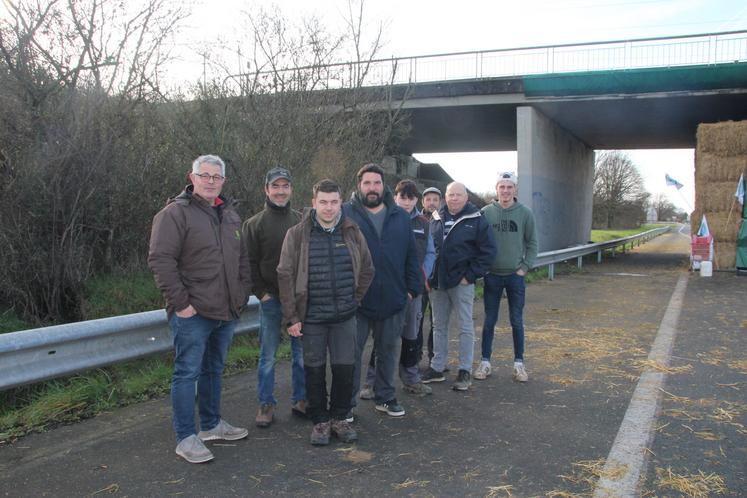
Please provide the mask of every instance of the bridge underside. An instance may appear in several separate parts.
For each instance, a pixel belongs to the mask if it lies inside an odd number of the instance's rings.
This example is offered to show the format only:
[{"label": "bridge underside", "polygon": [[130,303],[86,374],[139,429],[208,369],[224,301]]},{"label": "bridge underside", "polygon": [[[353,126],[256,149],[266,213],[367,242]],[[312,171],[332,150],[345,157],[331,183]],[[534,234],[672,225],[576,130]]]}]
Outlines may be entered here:
[{"label": "bridge underside", "polygon": [[516,150],[516,111],[518,107],[529,106],[539,111],[589,146],[595,149],[687,148],[695,147],[695,132],[698,124],[703,123],[747,119],[747,62],[720,65],[576,73],[433,83],[396,87],[392,93],[395,99],[404,98],[404,108],[410,112],[413,125],[411,138],[404,144],[404,152],[414,153]]},{"label": "bridge underside", "polygon": [[719,65],[544,75],[435,83],[395,87],[392,94],[411,115],[412,134],[399,150],[404,153],[499,151],[518,151],[519,199],[533,209],[537,217],[540,250],[547,251],[587,242],[591,223],[594,149],[659,149],[696,147],[696,127],[701,123],[747,119],[747,62]]},{"label": "bridge underside", "polygon": [[404,153],[491,151],[517,151],[516,130],[516,108],[527,106],[536,109],[582,141],[594,149],[643,149],[694,148],[697,125],[703,123],[747,119],[747,93],[719,93],[681,95],[609,96],[582,99],[566,99],[560,100],[532,99],[516,96],[516,102],[463,105],[448,107],[411,108],[412,135],[403,145]]}]

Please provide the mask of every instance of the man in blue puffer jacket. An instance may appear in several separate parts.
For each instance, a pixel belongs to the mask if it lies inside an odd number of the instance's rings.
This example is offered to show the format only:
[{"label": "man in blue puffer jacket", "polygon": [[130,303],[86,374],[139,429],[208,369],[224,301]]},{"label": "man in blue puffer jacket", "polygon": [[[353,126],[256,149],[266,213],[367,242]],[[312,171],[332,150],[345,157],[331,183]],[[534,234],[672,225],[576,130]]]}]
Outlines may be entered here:
[{"label": "man in blue puffer jacket", "polygon": [[433,308],[434,334],[434,355],[429,368],[421,378],[424,383],[445,381],[443,372],[447,364],[448,348],[448,325],[452,309],[459,319],[459,369],[457,379],[453,386],[454,390],[465,391],[470,387],[475,335],[472,317],[475,281],[487,272],[496,255],[496,242],[492,231],[476,206],[469,202],[466,189],[461,183],[454,182],[448,185],[446,192],[446,205],[432,215],[431,230],[436,250],[436,263],[429,283],[431,288],[430,297]]},{"label": "man in blue puffer jacket", "polygon": [[[375,409],[395,417],[404,415],[406,410],[396,401],[394,384],[395,372],[399,357],[399,347],[407,302],[420,294],[423,287],[423,275],[418,261],[417,246],[410,224],[410,216],[395,204],[391,191],[384,184],[384,170],[377,164],[371,163],[363,166],[357,173],[357,189],[350,202],[344,204],[344,214],[358,224],[368,244],[375,270],[374,279],[357,310],[357,336],[354,378],[355,386],[351,406],[356,406],[360,384],[362,355],[369,333],[372,333],[377,357],[374,389]],[[348,417],[349,422],[352,418],[352,412]]]}]

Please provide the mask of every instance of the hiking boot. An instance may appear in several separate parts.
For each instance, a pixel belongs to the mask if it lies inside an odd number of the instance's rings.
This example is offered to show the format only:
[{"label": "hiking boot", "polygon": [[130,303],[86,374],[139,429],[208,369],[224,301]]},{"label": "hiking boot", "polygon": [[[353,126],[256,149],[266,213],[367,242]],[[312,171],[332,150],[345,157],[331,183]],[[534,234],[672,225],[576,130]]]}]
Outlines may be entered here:
[{"label": "hiking boot", "polygon": [[419,382],[414,384],[403,384],[403,390],[408,393],[413,395],[420,396],[432,395],[432,389],[430,386],[426,386],[423,382]]},{"label": "hiking boot", "polygon": [[364,384],[360,390],[359,397],[361,399],[365,400],[369,400],[374,399],[375,395],[374,394],[373,387],[367,384]]},{"label": "hiking boot", "polygon": [[474,371],[473,375],[474,379],[479,380],[484,380],[491,375],[492,371],[491,366],[489,361],[482,360],[480,364]]},{"label": "hiking boot", "polygon": [[211,460],[215,457],[210,450],[206,447],[200,438],[193,434],[179,442],[175,450],[176,454],[183,458],[190,463],[203,463]]},{"label": "hiking boot", "polygon": [[523,362],[515,362],[513,372],[513,380],[519,382],[528,382],[528,375],[524,366]]},{"label": "hiking boot", "polygon": [[430,366],[422,376],[422,383],[427,384],[433,382],[441,382],[445,381],[445,377],[443,372],[439,372],[435,370]]},{"label": "hiking boot", "polygon": [[315,424],[312,429],[310,440],[311,444],[316,446],[327,445],[329,444],[331,430],[331,426],[329,421]]},{"label": "hiking boot", "polygon": [[375,407],[376,410],[385,413],[390,416],[395,417],[405,416],[405,411],[403,407],[397,403],[396,398],[387,402],[381,403],[377,403]]},{"label": "hiking boot", "polygon": [[259,407],[255,420],[255,426],[262,428],[266,428],[270,426],[273,421],[274,415],[274,410],[275,406],[270,403],[264,403]]},{"label": "hiking boot", "polygon": [[292,414],[298,417],[306,418],[307,414],[306,413],[306,400],[300,400],[292,404],[291,408]]},{"label": "hiking boot", "polygon": [[461,391],[467,391],[471,385],[471,377],[469,371],[460,369],[458,373],[457,379],[452,387],[454,390]]},{"label": "hiking boot", "polygon": [[222,418],[219,423],[213,428],[207,431],[199,431],[198,438],[203,441],[216,440],[225,440],[230,441],[244,439],[248,434],[248,430],[244,428],[233,427],[225,421]]},{"label": "hiking boot", "polygon": [[350,425],[346,420],[332,420],[330,426],[331,424],[331,433],[337,437],[341,441],[345,443],[349,443],[357,441],[358,438],[357,433]]}]

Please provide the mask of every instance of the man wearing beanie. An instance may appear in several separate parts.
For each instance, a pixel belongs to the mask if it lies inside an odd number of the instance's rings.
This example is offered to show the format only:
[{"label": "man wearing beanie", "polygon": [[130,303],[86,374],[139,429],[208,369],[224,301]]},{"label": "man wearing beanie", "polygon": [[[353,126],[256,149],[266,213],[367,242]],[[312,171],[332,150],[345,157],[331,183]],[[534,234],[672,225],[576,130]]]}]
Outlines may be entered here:
[{"label": "man wearing beanie", "polygon": [[[276,355],[281,335],[282,312],[278,286],[277,268],[284,238],[288,229],[301,221],[301,213],[292,209],[290,203],[292,191],[290,171],[282,167],[274,167],[267,172],[265,180],[265,189],[266,197],[264,209],[246,221],[243,226],[244,235],[247,241],[253,279],[253,293],[260,301],[260,353],[258,367],[258,396],[259,406],[255,421],[258,427],[269,427],[274,417],[274,409],[277,403],[273,395],[275,375]],[[302,343],[298,337],[291,337],[292,363],[292,414],[305,416],[306,406]]]},{"label": "man wearing beanie", "polygon": [[484,298],[485,318],[482,334],[482,361],[474,372],[474,379],[483,380],[491,374],[490,359],[494,334],[494,328],[498,318],[499,306],[504,289],[507,296],[510,322],[512,329],[514,353],[513,380],[520,382],[528,382],[528,376],[523,362],[524,345],[523,309],[525,300],[525,275],[533,267],[538,250],[538,245],[534,217],[530,209],[516,200],[517,176],[510,171],[499,174],[496,189],[497,199],[482,209],[483,216],[490,224],[498,246],[498,251],[488,273],[484,278]]}]

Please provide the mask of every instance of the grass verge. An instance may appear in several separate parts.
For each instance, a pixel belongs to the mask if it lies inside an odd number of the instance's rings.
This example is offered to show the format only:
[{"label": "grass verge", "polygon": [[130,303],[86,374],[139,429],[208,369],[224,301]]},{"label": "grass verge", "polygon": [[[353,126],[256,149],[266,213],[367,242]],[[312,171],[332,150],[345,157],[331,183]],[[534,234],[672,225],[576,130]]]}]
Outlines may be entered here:
[{"label": "grass verge", "polygon": [[633,235],[657,228],[661,228],[668,225],[658,224],[643,224],[639,228],[631,229],[609,230],[591,230],[591,241],[596,243],[603,242]]},{"label": "grass verge", "polygon": [[[173,366],[173,354],[165,354],[88,372],[68,378],[49,381],[0,393],[0,444],[8,444],[31,432],[41,432],[62,424],[69,423],[95,416],[105,411],[150,399],[159,398],[168,394]],[[255,334],[236,336],[229,351],[225,370],[226,374],[235,374],[256,366],[259,353],[258,341]],[[279,349],[279,356],[287,359],[290,355],[289,341],[283,341]]]},{"label": "grass verge", "polygon": [[32,327],[31,326],[18,318],[12,309],[7,309],[0,312],[0,334],[10,332],[24,330]]}]

